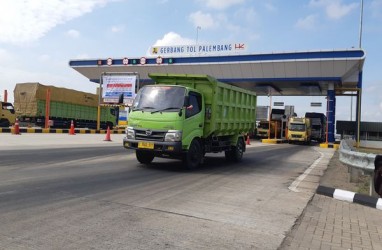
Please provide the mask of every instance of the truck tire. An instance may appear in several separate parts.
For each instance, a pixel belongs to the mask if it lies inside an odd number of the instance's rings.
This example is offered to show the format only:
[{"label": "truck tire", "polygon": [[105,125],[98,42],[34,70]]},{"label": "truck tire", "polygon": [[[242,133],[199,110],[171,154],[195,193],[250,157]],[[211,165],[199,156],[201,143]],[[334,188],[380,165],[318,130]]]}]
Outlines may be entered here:
[{"label": "truck tire", "polygon": [[188,151],[184,154],[183,158],[183,162],[186,168],[190,170],[192,170],[196,168],[201,164],[203,157],[202,147],[200,143],[197,139],[194,139],[191,143],[191,144]]},{"label": "truck tire", "polygon": [[154,152],[141,150],[136,150],[136,157],[138,161],[142,164],[149,164],[153,161],[154,157],[155,157]]},{"label": "truck tire", "polygon": [[227,160],[235,162],[239,162],[241,161],[243,156],[243,152],[245,151],[245,145],[244,141],[242,137],[239,137],[236,146],[232,146],[230,150],[226,151],[225,152],[225,156]]},{"label": "truck tire", "polygon": [[0,127],[9,127],[10,125],[10,124],[9,120],[5,119],[1,119],[0,122]]}]

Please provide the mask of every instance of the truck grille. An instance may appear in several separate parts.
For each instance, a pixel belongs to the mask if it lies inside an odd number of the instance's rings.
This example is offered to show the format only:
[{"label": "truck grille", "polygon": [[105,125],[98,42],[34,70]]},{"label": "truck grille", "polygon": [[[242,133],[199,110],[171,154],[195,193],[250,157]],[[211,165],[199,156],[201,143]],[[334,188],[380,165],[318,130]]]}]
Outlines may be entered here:
[{"label": "truck grille", "polygon": [[150,130],[142,129],[135,129],[135,139],[137,140],[156,141],[164,141],[165,135],[167,131]]},{"label": "truck grille", "polygon": [[292,138],[302,138],[302,135],[298,135],[292,134]]}]

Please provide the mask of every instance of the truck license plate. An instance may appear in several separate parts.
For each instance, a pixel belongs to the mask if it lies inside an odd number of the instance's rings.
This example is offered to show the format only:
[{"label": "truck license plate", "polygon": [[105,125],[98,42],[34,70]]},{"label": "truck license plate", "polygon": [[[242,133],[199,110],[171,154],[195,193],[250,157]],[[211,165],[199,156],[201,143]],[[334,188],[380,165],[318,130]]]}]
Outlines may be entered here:
[{"label": "truck license plate", "polygon": [[138,142],[138,148],[153,149],[154,149],[154,143],[150,142]]}]

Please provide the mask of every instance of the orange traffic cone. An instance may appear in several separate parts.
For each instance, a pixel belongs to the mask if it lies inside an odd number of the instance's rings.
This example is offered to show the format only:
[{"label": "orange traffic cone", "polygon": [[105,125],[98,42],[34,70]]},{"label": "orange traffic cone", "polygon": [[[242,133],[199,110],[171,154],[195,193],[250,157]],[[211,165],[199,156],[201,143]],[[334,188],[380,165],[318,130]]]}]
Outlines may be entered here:
[{"label": "orange traffic cone", "polygon": [[108,125],[107,130],[106,136],[104,141],[113,141],[111,140],[110,129]]},{"label": "orange traffic cone", "polygon": [[247,133],[246,145],[252,145],[250,143],[250,139],[248,134]]},{"label": "orange traffic cone", "polygon": [[13,134],[18,135],[20,135],[20,131],[18,118],[17,117],[14,125],[14,127]]},{"label": "orange traffic cone", "polygon": [[74,124],[73,120],[71,120],[71,124],[69,132],[69,135],[75,135],[75,131]]}]

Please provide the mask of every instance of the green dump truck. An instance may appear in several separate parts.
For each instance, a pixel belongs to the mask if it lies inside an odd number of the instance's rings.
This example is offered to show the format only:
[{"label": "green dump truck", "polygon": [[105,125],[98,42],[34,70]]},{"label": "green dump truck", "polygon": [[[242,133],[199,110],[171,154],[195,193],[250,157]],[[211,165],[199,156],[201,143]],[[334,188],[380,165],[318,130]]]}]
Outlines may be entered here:
[{"label": "green dump truck", "polygon": [[129,124],[126,130],[126,136],[123,141],[124,147],[136,150],[136,159],[143,164],[150,164],[155,157],[169,157],[183,160],[185,166],[190,169],[195,168],[201,164],[206,153],[213,153],[224,152],[227,159],[233,161],[240,161],[246,148],[244,135],[255,128],[256,93],[220,82],[207,75],[171,74],[148,74],[155,81],[155,85],[146,85],[139,90],[130,109]]},{"label": "green dump truck", "polygon": [[[69,128],[73,119],[75,127],[84,128],[96,128],[97,123],[98,101],[98,95],[69,89],[43,85],[39,83],[19,83],[15,85],[14,94],[14,103],[16,114],[22,124],[26,125],[45,126],[46,104],[47,90],[50,89],[50,114],[49,112],[50,127],[55,128]],[[108,125],[111,129],[116,123],[116,117],[114,107],[101,107],[101,128],[107,129]]]},{"label": "green dump truck", "polygon": [[1,106],[0,113],[0,127],[9,127],[9,126],[14,124],[16,119],[15,111],[13,106],[11,103],[7,102],[0,101],[0,108]]}]

